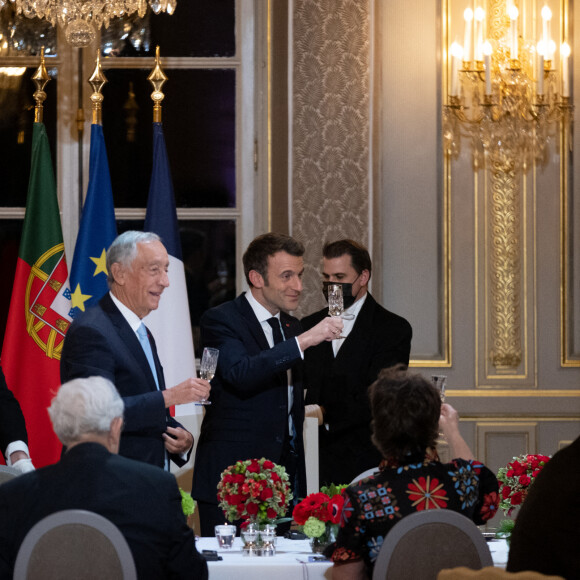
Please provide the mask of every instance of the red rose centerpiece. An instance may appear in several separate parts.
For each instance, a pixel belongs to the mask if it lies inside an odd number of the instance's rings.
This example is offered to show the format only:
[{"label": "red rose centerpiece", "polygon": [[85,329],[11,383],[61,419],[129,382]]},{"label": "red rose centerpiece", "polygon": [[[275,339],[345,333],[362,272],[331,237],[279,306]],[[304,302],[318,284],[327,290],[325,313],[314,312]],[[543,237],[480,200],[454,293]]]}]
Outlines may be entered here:
[{"label": "red rose centerpiece", "polygon": [[302,528],[303,533],[312,539],[312,549],[316,552],[322,552],[327,545],[333,541],[338,530],[344,499],[340,493],[344,486],[331,486],[327,488],[322,487],[321,492],[310,494],[293,508],[293,521]]},{"label": "red rose centerpiece", "polygon": [[228,521],[233,522],[241,518],[246,523],[252,521],[261,524],[273,521],[285,515],[289,501],[293,498],[285,468],[276,464],[266,458],[239,461],[222,472],[217,495],[219,505],[223,510]]},{"label": "red rose centerpiece", "polygon": [[[504,467],[498,470],[499,493],[501,498],[499,506],[507,516],[510,516],[524,501],[534,480],[549,460],[550,456],[535,454],[528,454],[516,457]],[[505,538],[509,541],[515,522],[512,520],[503,520],[498,531],[498,535]]]}]

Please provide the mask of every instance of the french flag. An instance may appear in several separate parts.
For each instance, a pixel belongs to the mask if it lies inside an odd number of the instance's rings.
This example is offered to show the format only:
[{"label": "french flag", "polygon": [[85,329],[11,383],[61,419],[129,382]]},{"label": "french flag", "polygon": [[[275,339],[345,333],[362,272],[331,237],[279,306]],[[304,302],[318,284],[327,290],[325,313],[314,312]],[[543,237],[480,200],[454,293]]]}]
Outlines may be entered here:
[{"label": "french flag", "polygon": [[[170,258],[169,275],[170,286],[164,290],[157,310],[151,311],[145,322],[153,335],[164,371],[165,383],[168,388],[176,385],[190,377],[196,377],[195,359],[184,268],[172,179],[166,148],[162,124],[155,121],[153,125],[154,138],[153,149],[153,165],[144,230],[158,234],[166,248]],[[176,409],[176,415],[188,415],[200,413],[201,407],[191,404],[181,405]]]}]

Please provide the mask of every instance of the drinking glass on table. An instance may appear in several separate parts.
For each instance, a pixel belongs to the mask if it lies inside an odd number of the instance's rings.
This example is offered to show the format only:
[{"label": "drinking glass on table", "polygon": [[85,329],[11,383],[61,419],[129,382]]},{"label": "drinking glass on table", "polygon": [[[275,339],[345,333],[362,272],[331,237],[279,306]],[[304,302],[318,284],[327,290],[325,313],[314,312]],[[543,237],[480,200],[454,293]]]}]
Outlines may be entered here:
[{"label": "drinking glass on table", "polygon": [[231,525],[226,524],[224,525],[215,525],[215,536],[217,540],[218,544],[218,548],[223,549],[231,549],[234,543],[236,532],[236,525]]},{"label": "drinking glass on table", "polygon": [[[219,350],[211,347],[205,347],[203,353],[200,365],[200,378],[208,381],[212,380],[216,372]],[[212,403],[205,399],[201,399],[194,404],[198,405],[209,405]]]},{"label": "drinking glass on table", "polygon": [[[328,287],[328,297],[329,315],[332,317],[342,317],[344,310],[344,303],[342,290],[342,286],[339,284],[330,284]],[[346,337],[338,335],[333,339],[341,339]]]}]

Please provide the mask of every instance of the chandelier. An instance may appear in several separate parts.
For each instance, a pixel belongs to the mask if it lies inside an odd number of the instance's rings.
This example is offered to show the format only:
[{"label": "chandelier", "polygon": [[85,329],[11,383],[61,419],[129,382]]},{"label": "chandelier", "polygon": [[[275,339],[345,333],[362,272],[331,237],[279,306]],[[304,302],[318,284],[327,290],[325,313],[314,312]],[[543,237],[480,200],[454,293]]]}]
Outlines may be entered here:
[{"label": "chandelier", "polygon": [[173,14],[178,0],[0,0],[0,9],[7,4],[11,4],[15,6],[17,14],[21,14],[29,18],[37,18],[46,19],[54,26],[59,25],[64,29],[67,42],[76,47],[83,47],[91,44],[95,41],[97,32],[102,26],[108,27],[111,19],[126,16],[137,12],[140,18],[144,17],[149,5],[155,14],[162,12]]},{"label": "chandelier", "polygon": [[475,166],[484,166],[487,158],[502,165],[513,164],[515,169],[524,170],[533,162],[541,163],[546,159],[547,147],[561,122],[567,130],[572,121],[572,107],[570,101],[570,75],[569,64],[570,50],[564,31],[559,49],[559,66],[555,66],[557,57],[556,42],[551,33],[552,11],[547,3],[541,6],[527,0],[492,0],[487,2],[489,7],[488,14],[476,3],[473,10],[469,5],[463,12],[463,45],[454,41],[448,51],[450,65],[450,79],[447,103],[443,108],[443,138],[446,153],[455,157],[459,152],[461,137],[466,136],[470,140]]}]

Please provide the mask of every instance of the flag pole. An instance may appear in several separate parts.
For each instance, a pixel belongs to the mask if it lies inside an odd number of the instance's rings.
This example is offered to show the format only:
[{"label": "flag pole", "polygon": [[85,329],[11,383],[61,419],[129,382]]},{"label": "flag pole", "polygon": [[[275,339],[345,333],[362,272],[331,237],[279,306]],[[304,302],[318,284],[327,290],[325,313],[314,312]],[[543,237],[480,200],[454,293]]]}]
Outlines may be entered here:
[{"label": "flag pole", "polygon": [[150,97],[154,101],[153,114],[153,123],[161,123],[162,115],[162,108],[161,103],[165,96],[162,90],[162,86],[168,79],[161,68],[160,61],[160,49],[158,45],[156,48],[155,67],[148,77],[148,79],[152,85],[154,90]]},{"label": "flag pole", "polygon": [[92,75],[87,82],[93,87],[93,92],[90,98],[92,105],[92,124],[102,125],[102,103],[104,98],[101,92],[104,85],[108,82],[102,70],[99,49],[97,49],[96,67]]},{"label": "flag pole", "polygon": [[44,45],[41,49],[41,58],[39,66],[32,78],[32,79],[35,84],[37,89],[33,95],[36,102],[35,107],[35,123],[43,123],[43,103],[47,97],[47,95],[44,89],[46,85],[50,80],[47,70],[45,66]]}]

